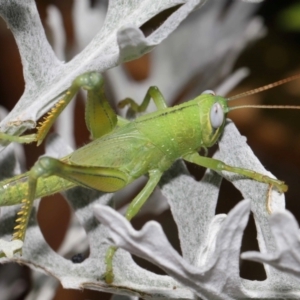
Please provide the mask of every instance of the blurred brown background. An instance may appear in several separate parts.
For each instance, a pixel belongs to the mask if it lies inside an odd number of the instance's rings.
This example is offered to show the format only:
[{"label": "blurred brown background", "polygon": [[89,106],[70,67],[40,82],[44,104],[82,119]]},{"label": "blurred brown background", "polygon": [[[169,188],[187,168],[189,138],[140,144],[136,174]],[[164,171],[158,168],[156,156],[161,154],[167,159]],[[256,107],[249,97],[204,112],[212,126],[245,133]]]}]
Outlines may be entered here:
[{"label": "blurred brown background", "polygon": [[[291,210],[300,222],[300,203],[298,199],[300,171],[300,111],[280,110],[240,110],[230,115],[243,135],[247,137],[249,144],[263,164],[268,169],[280,179],[286,181],[289,186],[289,190],[286,194],[287,209]],[[251,75],[230,94],[235,94],[279,80],[295,73],[300,73],[300,59],[299,55],[300,37],[299,32],[285,31],[278,23],[278,17],[281,11],[296,1],[276,1],[268,0],[263,3],[258,13],[264,17],[268,32],[267,36],[247,48],[237,62],[236,67],[243,66],[250,67]],[[19,53],[12,35],[2,20],[0,20],[0,53],[1,57],[0,78],[0,93],[1,105],[11,110],[22,94],[24,87],[24,83]],[[54,250],[58,248],[61,243],[68,225],[69,207],[60,195],[50,196],[51,201],[42,201],[38,215],[39,221],[46,239]],[[300,105],[300,80],[245,99],[246,103],[283,104]],[[71,11],[72,1],[37,0],[41,18],[45,20],[47,4],[54,4],[60,9],[64,17],[64,25],[69,38],[67,47],[71,49],[76,42],[73,33]],[[59,287],[54,300],[101,299],[109,299],[111,295],[90,291],[64,290]],[[224,181],[217,212],[228,212],[241,198],[238,192],[229,184]],[[138,60],[124,66],[135,80],[139,81],[147,77],[150,65],[151,53]],[[266,278],[262,265],[248,262],[241,262],[241,277],[259,280]],[[76,135],[77,147],[88,141],[88,133],[85,129],[82,103],[78,100],[77,111]],[[247,228],[244,239],[243,251],[257,249],[256,234],[252,220]],[[168,228],[170,232],[169,237],[178,247],[178,241],[175,234],[176,229],[170,213],[166,212],[156,219],[166,221],[163,228]],[[28,169],[43,152],[43,146],[38,148],[34,145],[26,146],[27,165]],[[153,28],[165,19],[168,12],[142,26],[145,30]],[[22,271],[28,282],[28,289],[30,289],[30,271],[23,267]],[[202,172],[196,167],[190,166],[191,173]],[[139,228],[142,224],[133,224]]]}]

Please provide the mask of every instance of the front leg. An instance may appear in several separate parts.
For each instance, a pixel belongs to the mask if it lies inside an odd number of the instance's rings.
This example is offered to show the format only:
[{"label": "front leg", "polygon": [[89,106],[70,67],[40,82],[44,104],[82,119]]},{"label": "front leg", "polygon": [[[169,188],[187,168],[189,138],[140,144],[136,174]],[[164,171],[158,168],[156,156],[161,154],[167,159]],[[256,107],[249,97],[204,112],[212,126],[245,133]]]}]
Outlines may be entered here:
[{"label": "front leg", "polygon": [[183,157],[183,159],[196,164],[213,170],[219,172],[223,171],[227,171],[241,175],[252,179],[259,182],[265,183],[269,185],[275,186],[280,193],[286,192],[288,188],[284,182],[270,177],[256,172],[248,169],[241,168],[230,166],[219,160],[207,157],[200,156],[198,153],[193,153]]},{"label": "front leg", "polygon": [[183,158],[188,161],[196,164],[213,170],[219,172],[223,171],[227,171],[241,175],[252,179],[259,182],[265,183],[269,185],[267,196],[266,204],[266,208],[269,214],[273,213],[272,212],[271,207],[271,195],[272,187],[275,186],[277,190],[281,193],[287,192],[288,187],[284,182],[256,172],[248,169],[241,168],[235,167],[228,165],[221,161],[211,158],[201,156],[197,153],[193,153],[185,156]]},{"label": "front leg", "polygon": [[98,138],[112,131],[115,127],[118,121],[117,116],[107,100],[104,89],[104,80],[101,74],[96,72],[89,72],[79,76],[73,81],[71,86],[63,95],[56,105],[48,114],[38,128],[37,137],[38,146],[42,142],[48,132],[59,115],[75,96],[80,88],[87,90],[87,101],[85,111],[85,119],[87,127],[91,134],[91,138],[94,139]]},{"label": "front leg", "polygon": [[106,97],[104,89],[104,81],[102,75],[96,72],[88,72],[77,77],[72,83],[69,89],[63,93],[61,98],[50,111],[44,119],[37,127],[37,133],[18,137],[3,133],[0,133],[0,139],[6,141],[22,143],[29,143],[36,141],[38,146],[41,144],[57,118],[74,97],[80,88],[87,90],[87,102],[85,112],[85,118],[87,127],[91,134],[91,138],[95,139],[113,131],[117,124],[122,127],[127,122],[123,119],[118,117],[110,105]]}]

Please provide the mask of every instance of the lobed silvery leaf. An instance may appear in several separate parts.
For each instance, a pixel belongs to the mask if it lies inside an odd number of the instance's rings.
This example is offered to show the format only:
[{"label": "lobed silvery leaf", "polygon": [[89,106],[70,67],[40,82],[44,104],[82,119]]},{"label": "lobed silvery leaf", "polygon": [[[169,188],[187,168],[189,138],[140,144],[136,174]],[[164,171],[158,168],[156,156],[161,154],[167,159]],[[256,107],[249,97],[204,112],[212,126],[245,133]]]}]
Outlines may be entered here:
[{"label": "lobed silvery leaf", "polygon": [[[60,62],[55,55],[47,40],[38,14],[34,0],[0,0],[0,14],[4,19],[15,37],[19,49],[22,62],[25,82],[25,91],[19,102],[12,111],[1,123],[1,131],[13,134],[19,134],[27,128],[35,127],[35,121],[48,111],[56,102],[64,91],[70,86],[72,81],[79,75],[88,71],[95,70],[102,72],[126,60],[136,58],[150,51],[167,37],[195,7],[204,4],[205,0],[190,0],[186,1],[174,0],[163,1],[143,0],[126,1],[110,0],[104,24],[94,38],[84,50],[67,63]],[[146,38],[141,34],[139,27],[160,12],[178,4],[184,4],[171,15],[162,25]],[[128,38],[131,34],[135,39]]]},{"label": "lobed silvery leaf", "polygon": [[[263,184],[232,173],[222,172],[222,176],[233,183],[234,186],[242,193],[243,197],[251,200],[251,209],[255,222],[257,233],[257,238],[259,246],[261,252],[266,253],[273,253],[276,249],[276,242],[272,233],[269,221],[269,214],[266,208],[268,193],[268,186]],[[213,156],[230,165],[254,170],[259,173],[274,177],[271,173],[266,171],[247,144],[245,137],[241,136],[233,123],[229,122],[226,127],[219,143],[219,151]],[[265,265],[265,269],[267,277],[266,281],[253,281],[241,279],[242,285],[247,292],[247,296],[260,299],[269,298],[277,299],[287,295],[292,299],[297,299],[300,294],[299,285],[297,281],[287,273],[278,272],[278,271]],[[274,189],[272,189],[271,196],[271,208],[273,212],[284,210],[285,204],[284,195],[279,193]],[[234,146],[230,147],[230,141],[234,141]]]},{"label": "lobed silvery leaf", "polygon": [[270,227],[276,243],[276,250],[272,253],[264,253],[253,251],[249,251],[242,254],[241,257],[244,259],[250,260],[262,263],[266,263],[284,273],[291,274],[299,281],[300,277],[300,242],[299,227],[297,222],[294,216],[290,212],[283,210],[275,213],[270,216]]},{"label": "lobed silvery leaf", "polygon": [[230,212],[217,236],[216,246],[212,255],[205,265],[201,267],[197,267],[184,260],[173,248],[168,241],[161,227],[157,222],[151,221],[146,224],[140,231],[136,231],[125,218],[110,208],[100,205],[95,205],[95,214],[99,221],[109,227],[111,231],[109,236],[112,240],[114,245],[120,247],[157,265],[182,284],[191,288],[202,299],[236,299],[236,295],[244,296],[240,291],[236,281],[229,271],[233,266],[234,262],[237,262],[239,258],[239,251],[241,244],[242,234],[247,222],[250,209],[250,202],[245,200],[241,202]]},{"label": "lobed silvery leaf", "polygon": [[[224,15],[224,7],[225,3],[222,1],[210,0],[202,8],[196,11],[182,23],[180,27],[171,35],[158,47],[151,54],[151,68],[148,77],[142,81],[135,81],[126,74],[121,66],[109,70],[106,74],[111,80],[113,86],[117,86],[114,90],[117,99],[123,99],[124,95],[141,102],[149,86],[155,85],[159,87],[168,103],[171,103],[185,88],[186,82],[192,82],[189,93],[186,93],[184,99],[188,100],[193,98],[207,89],[216,89],[222,80],[228,76],[232,70],[233,65],[241,51],[251,41],[258,39],[264,35],[266,31],[261,19],[253,16],[254,11],[259,7],[253,4],[245,3],[239,0],[233,2]],[[222,92],[228,92],[228,89],[222,89],[220,95],[226,95]],[[154,110],[154,104],[151,109]]]}]

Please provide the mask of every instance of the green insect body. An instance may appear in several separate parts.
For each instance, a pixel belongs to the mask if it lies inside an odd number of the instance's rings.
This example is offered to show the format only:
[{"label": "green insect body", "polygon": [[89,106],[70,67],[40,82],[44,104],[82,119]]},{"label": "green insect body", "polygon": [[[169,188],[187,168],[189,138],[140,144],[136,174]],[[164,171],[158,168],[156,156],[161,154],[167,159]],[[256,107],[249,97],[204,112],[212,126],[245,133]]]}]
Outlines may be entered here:
[{"label": "green insect body", "polygon": [[[167,112],[159,111],[143,116],[121,127],[116,129],[111,133],[95,140],[62,159],[62,161],[71,165],[76,165],[93,166],[101,166],[111,168],[115,168],[123,172],[126,178],[121,187],[118,186],[109,190],[99,184],[99,180],[95,181],[94,185],[89,181],[86,186],[101,190],[110,191],[112,192],[120,189],[146,173],[150,170],[158,169],[163,172],[169,168],[175,160],[187,154],[200,150],[202,147],[207,148],[213,145],[218,139],[223,130],[224,124],[216,130],[210,126],[210,130],[202,131],[198,129],[203,124],[207,123],[209,114],[201,108],[204,106],[210,108],[212,103],[215,103],[215,97],[210,95],[202,95],[193,100],[172,108],[169,108]],[[28,172],[10,179],[0,182],[0,189],[1,201],[8,205],[9,201],[14,198],[14,203],[10,203],[11,205],[20,203],[28,189]],[[35,198],[41,197],[68,189],[78,184],[69,181],[57,176],[50,176],[37,181],[37,185]],[[227,104],[223,98],[219,97],[225,111]],[[182,124],[179,129],[169,124]],[[160,123],[156,121],[163,115],[163,119]]]},{"label": "green insect body", "polygon": [[[162,95],[156,87],[150,87],[141,105],[137,105],[132,99],[125,99],[120,104],[120,108],[128,105],[137,112],[145,111],[152,98],[158,110],[140,117],[132,121],[125,120],[115,114],[105,97],[102,78],[100,74],[92,72],[79,76],[40,126],[36,135],[13,137],[0,133],[0,138],[11,141],[28,142],[35,140],[40,144],[58,115],[71,100],[81,86],[88,91],[88,100],[86,108],[86,123],[94,140],[85,146],[78,149],[69,155],[59,160],[49,157],[41,157],[28,173],[0,182],[0,189],[2,205],[11,205],[23,202],[23,206],[18,215],[17,224],[15,228],[14,239],[24,240],[27,226],[34,199],[68,189],[77,185],[95,189],[105,192],[113,192],[121,189],[141,176],[146,174],[150,177],[144,188],[133,200],[126,213],[126,217],[129,221],[135,216],[151,194],[158,183],[163,173],[179,158],[216,171],[230,171],[276,187],[279,192],[284,192],[288,189],[284,182],[262,175],[250,170],[229,166],[220,161],[208,157],[200,156],[197,152],[202,148],[209,148],[217,142],[224,129],[226,116],[230,109],[225,98],[215,95],[210,91],[206,92],[194,99],[172,108],[168,108]],[[107,268],[104,276],[107,283],[111,283],[113,279],[113,258],[116,248],[111,246],[107,253],[106,260]]]},{"label": "green insect body", "polygon": [[[110,134],[96,140],[74,152],[68,159],[70,164],[81,164],[93,166],[101,166],[115,168],[123,172],[126,177],[124,186],[136,179],[152,170],[158,170],[163,172],[169,168],[175,160],[188,154],[197,151],[202,147],[209,147],[214,144],[220,135],[224,124],[216,130],[212,128],[203,135],[201,131],[201,122],[207,122],[207,114],[201,111],[201,105],[210,107],[215,101],[214,97],[208,95],[204,95],[181,105],[167,110],[158,111],[141,117],[116,130]],[[170,124],[177,124],[183,124],[178,128]],[[224,101],[223,102],[224,108],[226,108]],[[107,153],[107,155],[102,155],[102,153]]]}]

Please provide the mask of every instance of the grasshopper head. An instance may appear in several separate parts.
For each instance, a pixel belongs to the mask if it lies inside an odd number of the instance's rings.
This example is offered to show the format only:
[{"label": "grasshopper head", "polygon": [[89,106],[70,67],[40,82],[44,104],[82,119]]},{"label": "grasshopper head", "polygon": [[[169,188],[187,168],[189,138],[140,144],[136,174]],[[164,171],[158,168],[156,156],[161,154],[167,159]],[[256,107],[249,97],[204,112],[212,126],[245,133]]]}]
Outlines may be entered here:
[{"label": "grasshopper head", "polygon": [[234,96],[226,99],[220,96],[216,96],[214,92],[210,90],[204,91],[200,96],[195,99],[199,105],[201,128],[203,128],[202,145],[200,146],[209,147],[216,143],[223,131],[225,124],[226,117],[228,112],[233,110],[247,108],[282,109],[300,109],[300,106],[286,105],[252,105],[228,106],[228,101],[234,100],[261,92],[283,84],[300,78],[300,74],[298,74],[278,81]]}]

